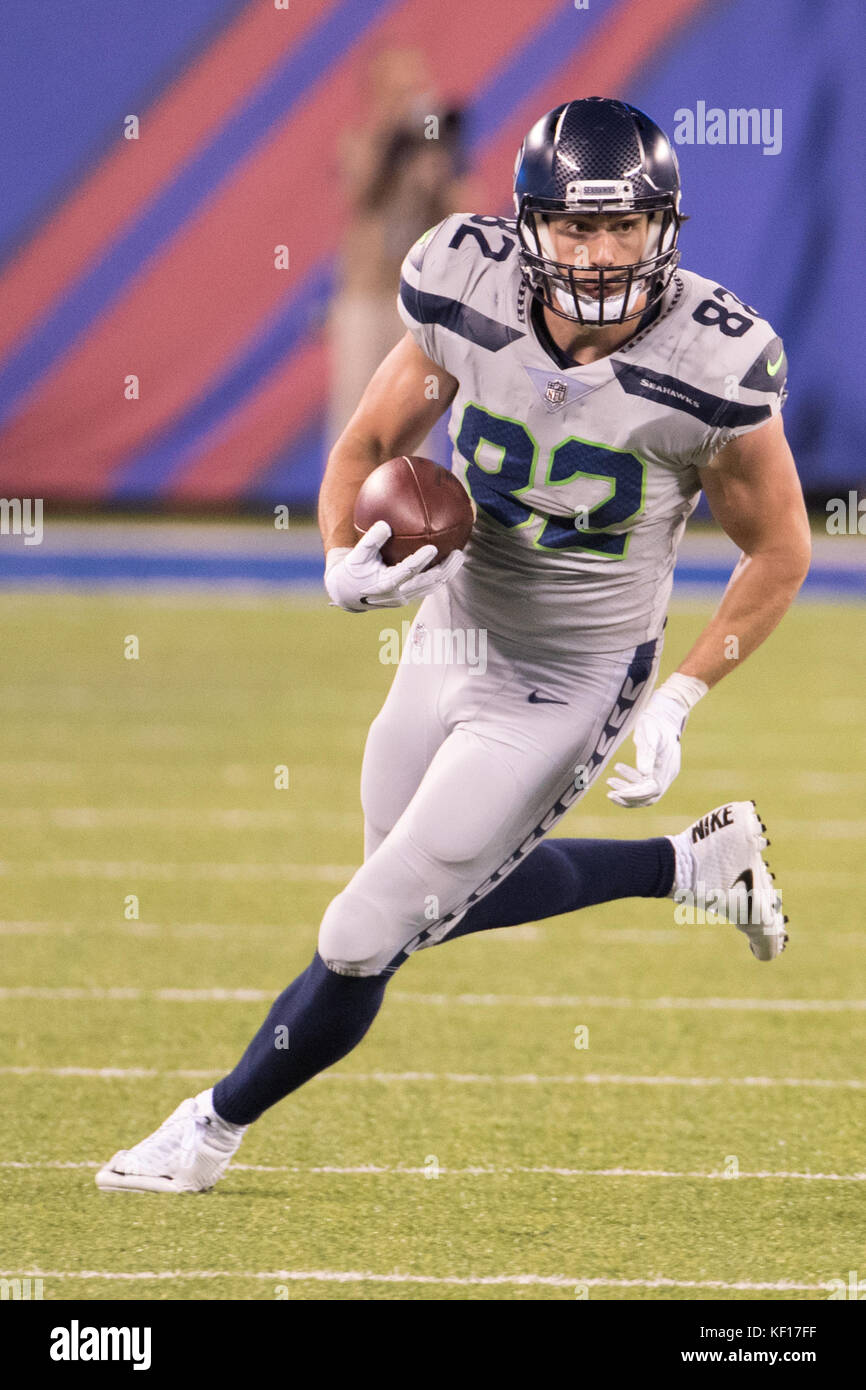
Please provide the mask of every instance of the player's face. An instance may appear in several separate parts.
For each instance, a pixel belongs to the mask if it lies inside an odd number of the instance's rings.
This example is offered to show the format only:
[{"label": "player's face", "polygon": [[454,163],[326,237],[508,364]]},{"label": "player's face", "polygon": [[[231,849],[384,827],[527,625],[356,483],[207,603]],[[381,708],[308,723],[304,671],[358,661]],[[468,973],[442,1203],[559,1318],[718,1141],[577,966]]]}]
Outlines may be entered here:
[{"label": "player's face", "polygon": [[[649,227],[649,220],[646,214],[623,213],[619,214],[587,214],[583,213],[551,217],[547,223],[556,261],[579,268],[604,269],[635,264],[643,258]],[[584,289],[590,294],[599,292],[588,281]]]}]

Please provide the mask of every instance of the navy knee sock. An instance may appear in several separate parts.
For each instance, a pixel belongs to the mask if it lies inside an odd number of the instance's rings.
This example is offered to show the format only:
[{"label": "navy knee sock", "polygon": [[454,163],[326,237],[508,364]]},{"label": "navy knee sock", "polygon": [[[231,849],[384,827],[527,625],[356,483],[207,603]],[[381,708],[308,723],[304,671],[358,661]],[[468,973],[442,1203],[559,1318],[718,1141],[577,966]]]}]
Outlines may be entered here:
[{"label": "navy knee sock", "polygon": [[470,909],[446,940],[486,930],[531,922],[613,900],[630,897],[665,897],[674,885],[675,849],[666,837],[636,841],[581,839],[555,839],[542,841],[506,878]]},{"label": "navy knee sock", "polygon": [[234,1070],[214,1086],[213,1103],[218,1116],[235,1124],[249,1124],[264,1111],[318,1073],[337,1062],[360,1042],[372,1023],[381,1004],[388,976],[350,977],[329,970],[317,952],[308,968],[277,998],[266,1019]]},{"label": "navy knee sock", "polygon": [[[348,1053],[362,1040],[377,1014],[390,975],[351,977],[331,972],[317,953],[305,971],[279,996],[235,1069],[214,1086],[213,1101],[218,1116],[237,1124],[250,1124],[265,1110]],[[563,839],[543,841],[500,884],[469,910],[447,940],[484,930],[538,920],[618,898],[666,896],[673,884],[674,848],[666,837],[641,841]]]}]

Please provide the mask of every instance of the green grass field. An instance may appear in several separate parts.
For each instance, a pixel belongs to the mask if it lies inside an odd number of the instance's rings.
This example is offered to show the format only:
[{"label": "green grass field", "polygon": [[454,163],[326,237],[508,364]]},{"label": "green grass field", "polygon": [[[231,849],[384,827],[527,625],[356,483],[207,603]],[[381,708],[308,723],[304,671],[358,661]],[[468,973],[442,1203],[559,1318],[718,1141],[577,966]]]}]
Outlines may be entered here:
[{"label": "green grass field", "polygon": [[[3,1156],[2,1274],[43,1276],[45,1299],[575,1299],[827,1298],[826,1281],[866,1275],[866,1025],[864,883],[866,740],[863,611],[853,605],[798,604],[769,644],[696,710],[685,739],[684,771],[660,806],[631,813],[611,805],[599,784],[556,833],[640,837],[677,829],[726,798],[755,797],[774,839],[769,855],[790,916],[791,944],[781,961],[760,965],[733,926],[675,927],[672,901],[618,903],[540,924],[461,940],[418,955],[395,977],[375,1026],[357,1052],[268,1113],[249,1134],[226,1181],[201,1198],[98,1193],[93,1170],[118,1148],[142,1139],[177,1103],[229,1069],[279,992],[310,960],[322,911],[361,857],[358,775],[365,732],[392,675],[378,660],[380,622],[328,611],[321,600],[147,594],[67,595],[28,592],[0,597],[3,666],[0,703]],[[709,605],[674,607],[663,669],[671,670],[710,611]],[[138,636],[140,659],[124,660],[124,638]],[[276,765],[289,767],[289,789],[274,789]],[[575,1048],[577,1026],[588,1028],[588,1048]]]}]

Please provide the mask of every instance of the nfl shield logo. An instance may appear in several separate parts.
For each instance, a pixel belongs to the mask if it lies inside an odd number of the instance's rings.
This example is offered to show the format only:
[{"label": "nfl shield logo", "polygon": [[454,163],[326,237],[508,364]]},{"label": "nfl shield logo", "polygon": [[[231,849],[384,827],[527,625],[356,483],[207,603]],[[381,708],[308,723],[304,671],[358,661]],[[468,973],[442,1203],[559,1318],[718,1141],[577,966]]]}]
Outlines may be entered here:
[{"label": "nfl shield logo", "polygon": [[553,405],[560,405],[565,402],[567,393],[567,383],[557,380],[550,380],[547,384],[545,395],[546,399]]}]

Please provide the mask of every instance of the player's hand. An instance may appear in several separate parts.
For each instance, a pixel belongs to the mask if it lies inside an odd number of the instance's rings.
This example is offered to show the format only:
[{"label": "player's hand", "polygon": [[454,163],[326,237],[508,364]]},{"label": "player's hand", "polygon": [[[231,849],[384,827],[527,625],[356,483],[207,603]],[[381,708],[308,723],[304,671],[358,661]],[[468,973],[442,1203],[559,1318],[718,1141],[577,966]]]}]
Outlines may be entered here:
[{"label": "player's hand", "polygon": [[704,682],[676,673],[653,694],[637,720],[633,735],[636,751],[636,768],[618,762],[614,769],[620,776],[607,779],[609,799],[627,808],[648,806],[657,802],[677,777],[681,763],[681,736],[693,705],[708,690]]},{"label": "player's hand", "polygon": [[390,608],[404,605],[426,595],[455,574],[463,562],[463,552],[455,551],[440,564],[429,570],[424,569],[437,553],[433,544],[423,546],[395,566],[387,566],[380,555],[381,548],[391,535],[391,529],[387,522],[379,521],[374,523],[353,548],[334,549],[328,552],[325,577],[325,586],[333,604],[351,612],[362,612],[372,608]]}]

